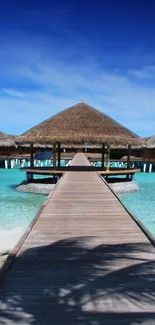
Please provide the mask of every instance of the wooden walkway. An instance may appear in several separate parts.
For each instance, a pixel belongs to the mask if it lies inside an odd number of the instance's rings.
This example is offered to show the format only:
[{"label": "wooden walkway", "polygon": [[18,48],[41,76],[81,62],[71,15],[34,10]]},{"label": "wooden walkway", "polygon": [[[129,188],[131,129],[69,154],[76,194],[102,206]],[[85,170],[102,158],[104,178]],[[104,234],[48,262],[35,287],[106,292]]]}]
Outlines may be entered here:
[{"label": "wooden walkway", "polygon": [[[0,289],[0,324],[7,325],[63,325],[121,325],[151,325],[155,324],[155,270],[154,255],[155,249],[133,219],[98,174],[93,172],[66,172],[57,184],[54,191],[28,236],[22,245],[12,267],[6,275]],[[73,160],[72,165],[90,165],[84,154],[78,153]]]}]

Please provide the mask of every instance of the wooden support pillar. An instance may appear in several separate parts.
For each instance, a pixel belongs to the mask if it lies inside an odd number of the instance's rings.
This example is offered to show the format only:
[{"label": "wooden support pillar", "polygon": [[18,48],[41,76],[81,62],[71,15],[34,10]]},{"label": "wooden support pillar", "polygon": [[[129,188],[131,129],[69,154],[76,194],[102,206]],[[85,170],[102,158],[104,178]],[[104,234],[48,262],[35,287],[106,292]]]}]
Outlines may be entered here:
[{"label": "wooden support pillar", "polygon": [[[30,167],[33,168],[34,166],[34,155],[33,148],[33,144],[31,144],[30,147]],[[29,174],[28,177],[28,181],[32,181],[33,179],[33,174]]]},{"label": "wooden support pillar", "polygon": [[78,148],[77,149],[77,153],[81,153],[82,152],[82,148],[80,147]]},{"label": "wooden support pillar", "polygon": [[30,167],[34,167],[34,155],[33,148],[33,144],[31,144],[30,147]]},{"label": "wooden support pillar", "polygon": [[109,171],[110,167],[110,145],[108,142],[107,146],[106,159],[106,171]]},{"label": "wooden support pillar", "polygon": [[62,166],[61,165],[61,146],[59,142],[58,144],[58,167]]},{"label": "wooden support pillar", "polygon": [[26,172],[26,180],[27,184],[29,181],[29,174],[30,173]]},{"label": "wooden support pillar", "polygon": [[129,143],[128,148],[127,161],[127,168],[130,168],[131,158],[131,146]]},{"label": "wooden support pillar", "polygon": [[105,144],[103,144],[102,147],[102,166],[104,169],[104,158],[105,148]]},{"label": "wooden support pillar", "polygon": [[53,146],[53,167],[56,167],[56,143],[54,143]]}]

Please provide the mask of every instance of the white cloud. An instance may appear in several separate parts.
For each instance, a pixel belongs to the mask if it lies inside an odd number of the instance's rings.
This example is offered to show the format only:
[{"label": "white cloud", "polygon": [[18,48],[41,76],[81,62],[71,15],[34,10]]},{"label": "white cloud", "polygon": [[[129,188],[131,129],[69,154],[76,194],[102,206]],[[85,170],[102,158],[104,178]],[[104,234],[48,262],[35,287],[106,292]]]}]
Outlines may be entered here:
[{"label": "white cloud", "polygon": [[[149,134],[154,133],[155,109],[155,86],[153,82],[149,87],[139,81],[135,83],[130,76],[134,75],[138,78],[144,78],[144,74],[149,73],[155,73],[155,67],[146,67],[140,70],[131,70],[125,75],[121,75],[121,71],[117,70],[110,72],[98,69],[97,63],[89,57],[88,62],[84,61],[80,66],[62,62],[53,56],[49,60],[41,51],[41,55],[36,47],[35,51],[27,50],[24,58],[24,51],[22,49],[23,59],[19,64],[18,60],[12,64],[5,65],[5,74],[11,73],[11,79],[7,78],[8,87],[2,87],[0,94],[1,119],[0,128],[10,132],[17,133],[22,132],[59,111],[74,104],[82,99],[97,108],[108,114],[129,128],[143,136]],[[14,80],[16,86],[12,86]],[[0,83],[3,84],[3,78]]]},{"label": "white cloud", "polygon": [[139,69],[131,70],[130,69],[129,74],[134,76],[138,79],[142,80],[143,79],[154,79],[155,77],[155,67],[153,66],[145,66],[147,67],[142,67],[142,68],[138,70]]},{"label": "white cloud", "polygon": [[10,96],[13,97],[22,97],[22,93],[16,90],[7,88],[4,88],[0,91],[2,91],[2,97],[4,93],[5,96],[5,94]]}]

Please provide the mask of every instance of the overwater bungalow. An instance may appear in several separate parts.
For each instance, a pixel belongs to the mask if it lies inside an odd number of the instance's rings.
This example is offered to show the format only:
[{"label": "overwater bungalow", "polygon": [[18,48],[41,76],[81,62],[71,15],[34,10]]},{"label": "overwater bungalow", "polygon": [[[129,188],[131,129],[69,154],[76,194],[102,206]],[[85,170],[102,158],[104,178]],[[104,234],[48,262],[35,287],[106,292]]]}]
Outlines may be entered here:
[{"label": "overwater bungalow", "polygon": [[13,156],[17,149],[17,145],[15,141],[14,137],[4,132],[0,131],[0,167],[7,168],[8,168],[9,164],[11,167],[11,157]]},{"label": "overwater bungalow", "polygon": [[[46,174],[61,174],[65,168],[61,168],[61,160],[62,144],[64,149],[64,147],[70,145],[76,148],[77,151],[82,151],[84,146],[88,143],[94,146],[97,146],[102,156],[102,165],[100,168],[100,173],[107,175],[114,174],[119,174],[123,173],[127,175],[133,175],[136,170],[130,168],[130,160],[132,148],[142,148],[146,144],[140,137],[107,115],[83,102],[81,102],[69,108],[64,110],[50,118],[35,126],[21,135],[18,139],[18,146],[27,146],[31,152],[31,168],[26,169],[27,173],[32,175],[37,173]],[[33,153],[36,146],[41,147],[46,147],[48,148],[52,146],[53,154],[53,168],[35,168],[34,165]],[[125,150],[127,157],[127,168],[118,171],[114,168],[110,168],[110,161],[111,151],[115,148],[121,149]],[[58,160],[58,163],[56,167],[56,160]]]},{"label": "overwater bungalow", "polygon": [[13,149],[17,146],[16,145],[14,137],[4,132],[0,131],[0,148],[1,152],[3,151],[9,153],[9,151],[6,151],[6,148]]},{"label": "overwater bungalow", "polygon": [[145,144],[146,144],[144,149],[143,147],[143,150],[141,150],[142,163],[142,167],[141,169],[145,172],[150,172],[155,171],[155,135],[152,136],[144,138]]},{"label": "overwater bungalow", "polygon": [[145,161],[154,162],[155,162],[155,135],[153,136],[149,136],[151,137],[144,138],[146,145],[145,149],[143,151],[143,158]]}]

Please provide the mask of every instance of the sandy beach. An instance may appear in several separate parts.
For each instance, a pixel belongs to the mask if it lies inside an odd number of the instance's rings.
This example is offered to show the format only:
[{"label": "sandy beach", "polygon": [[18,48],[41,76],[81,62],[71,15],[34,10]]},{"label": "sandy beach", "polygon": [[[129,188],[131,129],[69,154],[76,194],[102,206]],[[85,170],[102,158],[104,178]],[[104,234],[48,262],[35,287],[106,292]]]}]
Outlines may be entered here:
[{"label": "sandy beach", "polygon": [[22,235],[25,229],[21,227],[16,228],[11,230],[1,230],[0,233],[0,255],[3,252],[12,250]]}]

